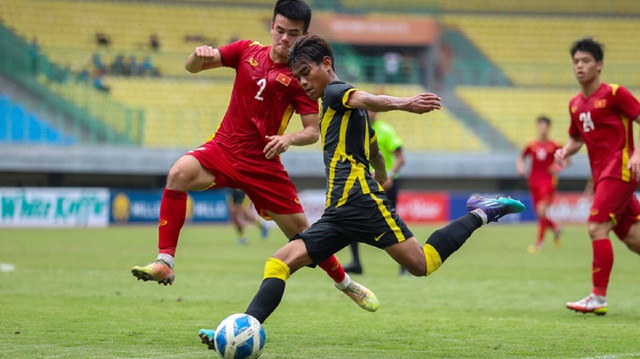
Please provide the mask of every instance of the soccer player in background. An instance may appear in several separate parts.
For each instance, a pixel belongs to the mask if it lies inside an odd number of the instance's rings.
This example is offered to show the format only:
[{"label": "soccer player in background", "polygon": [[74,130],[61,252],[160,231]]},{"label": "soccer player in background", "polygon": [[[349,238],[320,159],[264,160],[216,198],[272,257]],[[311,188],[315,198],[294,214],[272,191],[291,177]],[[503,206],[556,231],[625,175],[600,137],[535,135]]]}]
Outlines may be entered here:
[{"label": "soccer player in background", "polygon": [[528,247],[528,253],[538,253],[542,248],[545,233],[547,228],[552,230],[554,234],[554,244],[559,248],[560,241],[561,229],[557,224],[547,217],[547,209],[552,202],[556,191],[557,181],[557,174],[562,168],[554,163],[554,152],[561,147],[558,143],[549,138],[549,133],[551,122],[549,118],[542,116],[536,120],[538,133],[538,138],[527,145],[523,150],[517,161],[516,165],[518,173],[522,176],[526,176],[525,158],[530,158],[531,162],[530,166],[530,170],[527,181],[535,211],[538,218],[538,231],[536,242]]},{"label": "soccer player in background", "polygon": [[602,315],[607,313],[607,304],[606,295],[614,259],[612,246],[609,235],[612,230],[623,243],[632,251],[640,254],[640,203],[634,194],[637,188],[640,171],[640,151],[634,147],[632,123],[640,121],[640,103],[627,89],[621,86],[602,82],[599,77],[603,67],[603,45],[591,38],[585,38],[575,41],[570,50],[573,61],[573,70],[582,90],[569,103],[571,121],[567,143],[555,152],[555,159],[559,164],[577,152],[585,144],[587,148],[593,178],[594,190],[593,201],[588,220],[588,232],[592,242],[593,253],[592,270],[592,289],[590,294],[581,300],[566,303],[567,308],[578,312]]},{"label": "soccer player in background", "polygon": [[259,217],[252,206],[250,201],[246,199],[246,195],[243,191],[236,189],[231,189],[228,202],[230,215],[232,221],[235,227],[237,235],[237,242],[240,244],[248,244],[249,240],[246,235],[245,230],[247,224],[254,223],[260,230],[262,239],[265,240],[268,236],[268,228],[265,223]]},{"label": "soccer player in background", "polygon": [[[521,212],[525,207],[520,202],[509,198],[489,199],[473,196],[467,201],[468,214],[455,220],[432,234],[424,246],[419,243],[388,201],[382,186],[388,178],[384,158],[379,149],[375,133],[368,119],[367,111],[379,112],[397,110],[421,114],[441,108],[440,98],[435,94],[423,93],[407,98],[369,94],[339,80],[333,69],[334,61],[333,52],[324,39],[313,35],[299,38],[291,49],[288,62],[295,76],[310,96],[315,99],[322,98],[321,132],[327,185],[326,207],[323,216],[308,229],[298,234],[266,261],[262,285],[245,312],[263,323],[279,304],[284,293],[286,280],[297,270],[307,265],[320,262],[356,240],[385,250],[394,260],[403,265],[415,276],[427,276],[436,271],[446,259],[463,245],[476,229],[509,213]],[[213,349],[214,330],[203,329],[198,333],[203,342]],[[369,173],[370,164],[376,175]]]},{"label": "soccer player in background", "polygon": [[[389,123],[376,119],[376,112],[368,111],[369,120],[377,136],[377,140],[379,148],[385,160],[388,179],[382,186],[393,208],[397,208],[397,200],[400,184],[398,179],[398,175],[405,162],[402,149],[403,144],[402,140],[395,130]],[[362,274],[363,270],[359,254],[359,245],[357,241],[353,241],[350,245],[352,256],[352,262],[344,267],[345,271],[349,273]],[[400,274],[409,274],[404,267],[400,266]]]},{"label": "soccer player in background", "polygon": [[[278,0],[275,6],[271,26],[272,46],[265,46],[250,40],[241,40],[216,49],[209,46],[199,46],[186,60],[185,67],[191,74],[224,66],[236,69],[236,75],[228,109],[217,131],[207,142],[179,158],[170,169],[160,207],[158,247],[159,253],[155,261],[145,266],[136,266],[131,269],[134,276],[145,281],[151,280],[167,285],[174,281],[174,258],[180,232],[185,220],[187,191],[229,187],[243,190],[252,201],[261,217],[273,219],[285,235],[290,238],[309,227],[294,185],[278,157],[292,145],[308,145],[318,141],[318,103],[306,94],[287,66],[288,51],[297,38],[307,33],[311,18],[311,8],[302,0]],[[334,281],[335,285],[362,308],[371,311],[377,310],[378,302],[373,292],[351,280],[334,255],[318,264]],[[300,115],[304,128],[298,132],[289,134],[283,133],[294,111]]]}]

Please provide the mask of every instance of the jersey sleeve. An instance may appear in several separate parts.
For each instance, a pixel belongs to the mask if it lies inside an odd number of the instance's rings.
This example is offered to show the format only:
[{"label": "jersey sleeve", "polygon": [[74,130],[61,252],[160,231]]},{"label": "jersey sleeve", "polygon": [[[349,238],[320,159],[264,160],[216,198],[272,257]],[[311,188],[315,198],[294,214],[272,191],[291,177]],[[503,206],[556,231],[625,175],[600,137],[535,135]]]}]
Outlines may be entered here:
[{"label": "jersey sleeve", "polygon": [[576,124],[573,118],[573,115],[571,111],[571,108],[573,104],[573,100],[572,100],[569,105],[569,111],[570,119],[571,119],[569,128],[568,133],[570,137],[576,138],[580,138],[581,136],[579,129]]},{"label": "jersey sleeve", "polygon": [[[377,134],[370,121],[366,121],[368,122],[368,129],[370,141],[370,144],[372,144],[378,140],[377,135]],[[379,144],[379,141],[378,142]]]},{"label": "jersey sleeve", "polygon": [[640,102],[633,96],[629,90],[621,86],[613,91],[615,101],[616,109],[628,118],[632,120],[636,118],[640,115]]},{"label": "jersey sleeve", "polygon": [[524,158],[532,154],[531,147],[531,146],[529,143],[521,152],[521,158]]},{"label": "jersey sleeve", "polygon": [[233,68],[237,68],[241,61],[242,53],[250,47],[248,46],[254,42],[250,40],[241,40],[219,47],[218,50],[220,53],[223,66]]},{"label": "jersey sleeve", "polygon": [[356,90],[353,86],[343,83],[331,83],[326,87],[324,97],[324,101],[327,101],[328,106],[335,110],[342,109],[347,109],[346,103],[351,92]]}]

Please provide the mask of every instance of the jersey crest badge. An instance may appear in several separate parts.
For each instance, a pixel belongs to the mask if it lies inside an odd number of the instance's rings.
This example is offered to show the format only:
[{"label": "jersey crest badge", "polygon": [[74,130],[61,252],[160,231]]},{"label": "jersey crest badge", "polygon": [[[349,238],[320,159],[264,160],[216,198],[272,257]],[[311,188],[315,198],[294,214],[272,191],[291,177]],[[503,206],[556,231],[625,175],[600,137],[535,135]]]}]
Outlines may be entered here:
[{"label": "jersey crest badge", "polygon": [[259,62],[252,57],[248,61],[251,66],[255,67],[259,65]]},{"label": "jersey crest badge", "polygon": [[577,106],[572,106],[570,110],[571,110],[571,113],[575,113],[577,110]]},{"label": "jersey crest badge", "polygon": [[596,108],[605,108],[606,106],[606,99],[599,99],[601,100],[596,100],[594,106]]},{"label": "jersey crest badge", "polygon": [[291,81],[291,78],[282,73],[279,73],[276,78],[276,80],[286,86],[290,86],[289,85]]}]

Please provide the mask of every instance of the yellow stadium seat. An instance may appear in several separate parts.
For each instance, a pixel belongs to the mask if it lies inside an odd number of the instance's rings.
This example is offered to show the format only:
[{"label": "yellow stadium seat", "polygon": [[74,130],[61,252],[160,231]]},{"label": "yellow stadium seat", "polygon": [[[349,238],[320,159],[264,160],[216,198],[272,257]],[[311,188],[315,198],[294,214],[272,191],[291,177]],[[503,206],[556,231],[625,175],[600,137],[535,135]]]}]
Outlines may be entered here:
[{"label": "yellow stadium seat", "polygon": [[538,116],[544,115],[552,119],[551,137],[562,143],[566,142],[570,118],[568,106],[570,99],[578,93],[579,89],[550,89],[471,87],[457,87],[456,94],[501,133],[517,148],[523,148],[525,144],[536,138],[537,134],[535,121]]},{"label": "yellow stadium seat", "polygon": [[[134,55],[139,59],[150,55],[154,64],[159,67],[162,74],[169,76],[185,76],[183,62],[196,46],[205,45],[200,41],[185,41],[186,36],[197,35],[221,45],[234,38],[246,38],[270,44],[269,25],[272,13],[270,8],[233,7],[228,5],[192,6],[176,4],[151,4],[146,3],[54,0],[48,1],[20,0],[0,0],[0,7],[3,11],[2,20],[26,40],[37,38],[44,53],[63,66],[83,67],[94,53],[100,53],[106,58],[114,58],[117,54]],[[95,36],[99,31],[110,37],[111,45],[107,47],[97,46]],[[157,34],[161,44],[159,52],[149,48],[149,39],[152,34]]]},{"label": "yellow stadium seat", "polygon": [[342,4],[348,9],[360,11],[367,10],[373,10],[389,12],[394,12],[410,10],[415,11],[446,12],[486,13],[511,14],[515,13],[552,14],[567,14],[596,15],[600,14],[619,15],[640,14],[640,3],[634,0],[603,1],[599,0],[582,0],[578,2],[550,0],[524,1],[496,0],[471,1],[465,0],[396,0],[392,1],[384,0],[341,0]]},{"label": "yellow stadium seat", "polygon": [[625,84],[627,86],[640,86],[640,75],[635,71],[637,54],[640,50],[640,42],[636,41],[634,36],[640,31],[640,22],[630,18],[580,17],[551,17],[504,15],[449,15],[440,16],[440,20],[447,26],[457,28],[470,38],[491,61],[497,64],[516,85],[529,86],[572,86],[576,84],[571,68],[571,60],[569,49],[573,41],[590,34],[605,44],[605,66],[603,72],[603,81]]}]

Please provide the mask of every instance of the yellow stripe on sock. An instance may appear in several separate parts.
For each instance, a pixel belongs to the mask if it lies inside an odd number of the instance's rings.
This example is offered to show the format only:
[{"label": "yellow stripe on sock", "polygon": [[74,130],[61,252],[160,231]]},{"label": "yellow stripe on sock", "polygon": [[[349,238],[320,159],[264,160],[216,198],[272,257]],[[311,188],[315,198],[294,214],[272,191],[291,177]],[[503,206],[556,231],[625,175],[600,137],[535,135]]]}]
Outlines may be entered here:
[{"label": "yellow stripe on sock", "polygon": [[272,278],[278,278],[285,281],[289,278],[291,273],[290,269],[287,264],[280,260],[276,258],[270,257],[265,264],[264,275],[263,279]]},{"label": "yellow stripe on sock", "polygon": [[442,262],[440,255],[437,251],[433,246],[429,244],[425,244],[423,249],[425,256],[427,267],[427,276],[428,276],[435,271],[441,266]]}]

